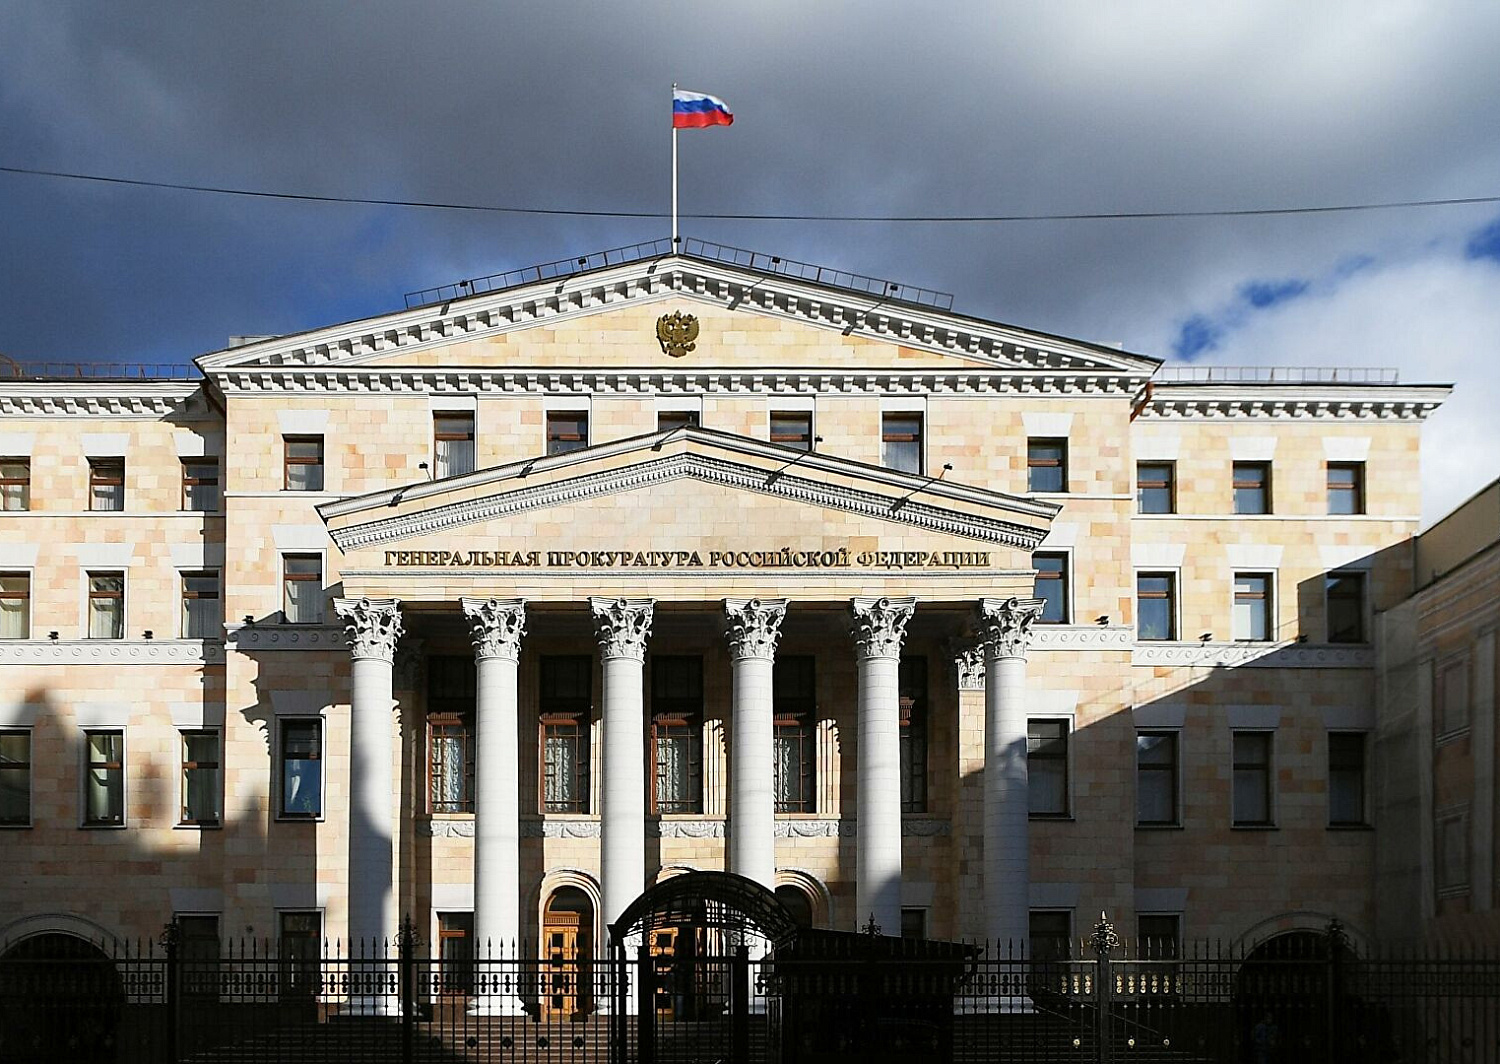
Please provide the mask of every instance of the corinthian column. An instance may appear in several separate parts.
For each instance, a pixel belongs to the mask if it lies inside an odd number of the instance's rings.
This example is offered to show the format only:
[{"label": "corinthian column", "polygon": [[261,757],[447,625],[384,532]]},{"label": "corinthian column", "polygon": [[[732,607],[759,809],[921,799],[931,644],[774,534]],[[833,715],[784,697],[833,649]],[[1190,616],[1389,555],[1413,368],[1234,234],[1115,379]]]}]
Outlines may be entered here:
[{"label": "corinthian column", "polygon": [[902,852],[900,767],[899,660],[906,627],[915,607],[915,598],[855,598],[852,603],[852,634],[855,642],[858,679],[857,779],[856,926],[863,927],[872,921],[882,934],[897,935],[900,930]]},{"label": "corinthian column", "polygon": [[[515,768],[518,763],[517,734],[517,674],[521,639],[525,633],[525,602],[520,599],[461,598],[461,608],[469,624],[476,660],[476,744],[474,884],[475,957],[503,956],[516,949],[521,932],[519,902],[519,799]],[[512,995],[499,1000],[483,996],[480,986],[475,1011],[519,1011],[520,1001]]]},{"label": "corinthian column", "polygon": [[725,599],[725,607],[732,666],[732,698],[730,763],[731,791],[729,813],[729,870],[775,890],[773,691],[774,656],[787,605],[787,599]]},{"label": "corinthian column", "polygon": [[982,599],[979,622],[985,669],[984,866],[985,925],[987,936],[1003,949],[1007,942],[1024,943],[1029,935],[1029,837],[1027,748],[1026,653],[1034,623],[1044,605],[1040,599]]},{"label": "corinthian column", "polygon": [[[397,599],[335,599],[335,613],[346,621],[345,630],[352,657],[348,815],[347,935],[351,957],[381,956],[396,931],[393,830],[395,788],[392,781],[393,727],[393,695],[392,668],[396,645],[404,631]],[[386,995],[387,986],[361,985],[361,979],[354,978],[350,1010],[358,1012],[388,1011],[395,1007],[395,995]],[[381,977],[371,970],[364,977],[373,982]]]},{"label": "corinthian column", "polygon": [[594,597],[589,600],[602,657],[603,685],[602,741],[603,763],[601,826],[601,867],[603,918],[606,927],[620,916],[645,887],[645,818],[646,814],[645,741],[643,697],[643,661],[654,613],[654,600]]}]

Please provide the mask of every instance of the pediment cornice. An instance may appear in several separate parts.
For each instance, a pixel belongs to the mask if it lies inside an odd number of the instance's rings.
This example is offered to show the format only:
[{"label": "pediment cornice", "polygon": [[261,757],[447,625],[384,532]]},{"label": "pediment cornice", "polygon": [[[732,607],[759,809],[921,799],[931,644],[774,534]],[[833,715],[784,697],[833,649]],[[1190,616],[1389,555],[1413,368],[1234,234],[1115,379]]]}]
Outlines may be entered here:
[{"label": "pediment cornice", "polygon": [[1440,384],[1413,385],[1316,383],[1291,385],[1259,383],[1185,384],[1155,382],[1138,409],[1137,417],[1154,420],[1218,420],[1238,418],[1424,420],[1451,395],[1452,385]]},{"label": "pediment cornice", "polygon": [[[324,504],[317,511],[331,526],[330,537],[345,553],[449,531],[468,525],[688,479],[1030,552],[1039,544],[1059,506],[807,452],[796,452],[742,437],[691,426],[456,477]],[[637,460],[589,468],[633,453]],[[392,506],[406,506],[404,513],[388,514]],[[669,443],[681,444],[666,453],[658,453]]]},{"label": "pediment cornice", "polygon": [[[1159,364],[1158,360],[938,310],[682,256],[672,256],[524,286],[258,342],[202,356],[198,366],[225,390],[265,390],[269,380],[321,368],[335,368],[363,379],[413,375],[414,369],[398,365],[391,356],[550,324],[630,304],[678,297],[720,307],[790,319],[838,332],[954,357],[956,368],[1057,377],[1085,376],[1119,378],[1122,391],[1147,379]],[[425,383],[427,373],[415,372],[415,380]]]},{"label": "pediment cornice", "polygon": [[159,418],[175,415],[193,418],[211,416],[211,411],[202,393],[203,385],[197,381],[149,382],[82,382],[63,380],[0,383],[0,416],[39,417],[101,417],[114,419]]}]

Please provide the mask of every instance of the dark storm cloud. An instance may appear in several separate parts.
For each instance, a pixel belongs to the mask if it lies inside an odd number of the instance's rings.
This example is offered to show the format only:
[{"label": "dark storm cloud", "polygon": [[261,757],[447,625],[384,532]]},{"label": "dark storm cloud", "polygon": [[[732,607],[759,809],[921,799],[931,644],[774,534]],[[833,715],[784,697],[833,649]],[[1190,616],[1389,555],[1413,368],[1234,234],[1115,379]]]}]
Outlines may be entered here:
[{"label": "dark storm cloud", "polygon": [[[1435,7],[1421,3],[1060,4],[762,3],[735,5],[516,3],[466,1],[220,4],[12,0],[0,9],[0,159],[4,164],[312,193],[599,209],[666,209],[668,182],[668,90],[672,81],[725,98],[736,112],[734,127],[682,134],[683,210],[792,213],[1001,213],[1269,206],[1494,194],[1500,162],[1493,108],[1500,49],[1500,6]],[[262,201],[95,186],[0,174],[0,350],[20,358],[184,359],[221,345],[228,333],[285,331],[400,307],[404,290],[666,234],[666,221],[536,218]],[[1226,304],[1264,315],[1246,285],[1337,273],[1339,262],[1385,262],[1481,231],[1493,212],[1456,209],[1329,217],[946,226],[685,221],[685,233],[952,291],[964,311],[1169,356],[1196,314],[1220,343]]]}]

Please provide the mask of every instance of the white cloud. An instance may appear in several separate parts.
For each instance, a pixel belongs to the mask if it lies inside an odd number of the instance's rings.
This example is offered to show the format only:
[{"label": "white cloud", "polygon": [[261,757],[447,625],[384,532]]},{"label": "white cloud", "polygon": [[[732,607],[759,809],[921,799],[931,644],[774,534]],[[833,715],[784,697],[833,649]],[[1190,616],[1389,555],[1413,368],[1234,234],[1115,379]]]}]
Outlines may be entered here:
[{"label": "white cloud", "polygon": [[[1399,368],[1402,383],[1457,383],[1451,399],[1426,425],[1423,436],[1423,519],[1428,524],[1500,474],[1500,302],[1500,264],[1491,259],[1466,259],[1459,244],[1449,241],[1396,261],[1381,261],[1340,280],[1325,279],[1302,297],[1226,319],[1218,346],[1194,360],[1196,364],[1238,365],[1383,366]],[[1157,350],[1169,351],[1179,321],[1159,323]],[[1238,283],[1220,297],[1227,305]]]}]

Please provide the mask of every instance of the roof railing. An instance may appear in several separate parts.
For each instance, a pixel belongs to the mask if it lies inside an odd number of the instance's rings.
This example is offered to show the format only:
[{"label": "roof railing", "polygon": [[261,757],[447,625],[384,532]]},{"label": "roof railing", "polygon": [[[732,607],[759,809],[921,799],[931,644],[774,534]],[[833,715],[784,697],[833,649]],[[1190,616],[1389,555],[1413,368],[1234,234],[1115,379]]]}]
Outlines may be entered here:
[{"label": "roof railing", "polygon": [[1220,366],[1168,365],[1160,368],[1153,379],[1157,382],[1170,383],[1292,383],[1399,384],[1399,372],[1396,368],[1380,367],[1255,366]]},{"label": "roof railing", "polygon": [[201,376],[195,365],[180,363],[96,362],[78,361],[18,361],[0,354],[0,380],[51,380],[74,379],[109,381],[138,380],[197,380]]},{"label": "roof railing", "polygon": [[[687,257],[738,266],[859,293],[886,301],[914,304],[945,310],[952,309],[952,294],[694,238],[682,238],[676,251]],[[566,278],[601,268],[639,262],[672,254],[672,240],[663,238],[490,275],[468,278],[447,285],[405,293],[407,310],[477,295],[498,292],[532,283]]]}]

